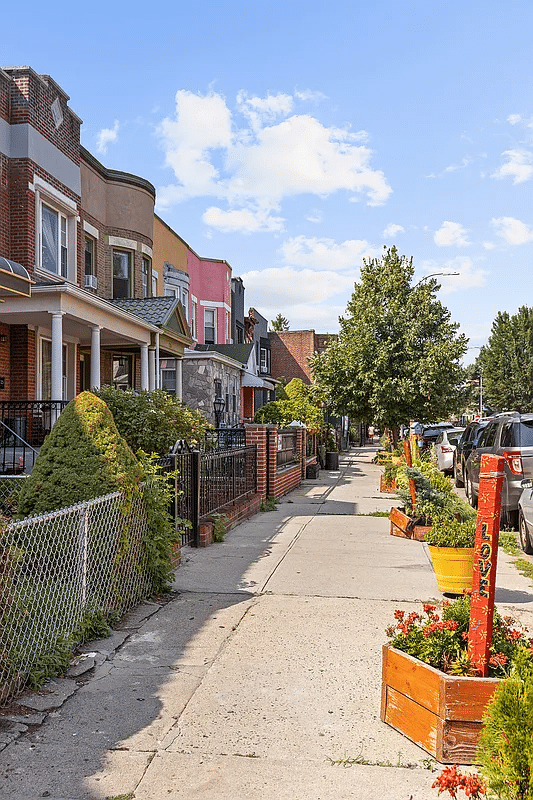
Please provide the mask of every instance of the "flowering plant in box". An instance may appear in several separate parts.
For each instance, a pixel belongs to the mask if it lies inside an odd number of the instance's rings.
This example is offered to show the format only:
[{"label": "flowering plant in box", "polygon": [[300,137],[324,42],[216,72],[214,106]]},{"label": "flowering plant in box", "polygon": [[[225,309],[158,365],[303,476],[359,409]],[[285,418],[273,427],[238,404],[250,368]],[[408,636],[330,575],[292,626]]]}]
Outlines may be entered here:
[{"label": "flowering plant in box", "polygon": [[[386,632],[390,639],[390,645],[446,673],[456,675],[474,676],[476,673],[468,658],[468,634],[470,619],[470,595],[465,593],[454,601],[443,601],[441,613],[434,604],[427,603],[423,605],[423,613],[395,610],[396,623],[388,627]],[[508,675],[518,648],[533,648],[533,639],[528,638],[528,629],[521,626],[511,617],[503,617],[495,610],[491,655],[489,663],[489,676],[500,678]]]}]

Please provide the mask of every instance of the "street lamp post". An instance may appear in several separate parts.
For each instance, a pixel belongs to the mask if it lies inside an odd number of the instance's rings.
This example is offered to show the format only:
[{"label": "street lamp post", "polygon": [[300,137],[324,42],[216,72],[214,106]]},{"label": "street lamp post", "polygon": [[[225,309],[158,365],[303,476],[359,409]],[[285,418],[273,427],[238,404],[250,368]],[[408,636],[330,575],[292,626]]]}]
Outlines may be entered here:
[{"label": "street lamp post", "polygon": [[215,416],[215,427],[218,429],[220,426],[220,419],[225,407],[225,400],[217,396],[214,401],[213,405]]}]

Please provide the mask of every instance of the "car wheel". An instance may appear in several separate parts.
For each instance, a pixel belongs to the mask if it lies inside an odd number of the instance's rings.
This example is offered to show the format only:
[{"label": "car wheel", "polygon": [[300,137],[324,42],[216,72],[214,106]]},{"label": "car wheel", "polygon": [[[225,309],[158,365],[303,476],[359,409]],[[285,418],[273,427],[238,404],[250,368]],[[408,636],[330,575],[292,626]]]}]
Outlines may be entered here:
[{"label": "car wheel", "polygon": [[470,504],[473,508],[477,508],[478,504],[478,498],[474,491],[473,484],[471,476],[466,476],[466,485],[467,489],[466,493]]},{"label": "car wheel", "polygon": [[518,525],[520,544],[523,551],[527,554],[533,554],[533,545],[531,541],[530,535],[525,520],[521,511],[520,510],[519,515]]},{"label": "car wheel", "polygon": [[464,487],[464,481],[462,478],[460,466],[458,465],[456,460],[454,460],[454,483],[457,488],[461,488]]}]

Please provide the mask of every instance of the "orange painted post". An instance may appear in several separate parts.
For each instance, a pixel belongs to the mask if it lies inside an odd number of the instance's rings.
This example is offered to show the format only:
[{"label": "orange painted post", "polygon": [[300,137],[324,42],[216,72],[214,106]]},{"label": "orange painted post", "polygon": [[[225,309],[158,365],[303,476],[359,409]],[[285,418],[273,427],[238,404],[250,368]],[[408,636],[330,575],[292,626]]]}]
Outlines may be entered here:
[{"label": "orange painted post", "polygon": [[[412,467],[412,454],[409,440],[405,440],[403,444],[407,467]],[[414,511],[416,502],[416,489],[415,485],[414,480],[410,478],[409,481],[409,485],[412,503],[413,511],[414,515]]]},{"label": "orange painted post", "polygon": [[481,677],[486,677],[488,673],[489,654],[493,630],[494,603],[501,504],[501,498],[504,476],[504,459],[500,456],[485,454],[481,460],[473,577],[468,645],[468,655],[471,663]]}]

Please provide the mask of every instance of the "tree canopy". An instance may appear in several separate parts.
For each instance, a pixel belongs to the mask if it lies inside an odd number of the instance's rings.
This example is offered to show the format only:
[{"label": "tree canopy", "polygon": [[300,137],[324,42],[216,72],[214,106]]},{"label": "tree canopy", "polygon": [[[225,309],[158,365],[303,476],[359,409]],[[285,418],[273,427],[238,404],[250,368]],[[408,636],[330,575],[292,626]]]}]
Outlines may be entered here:
[{"label": "tree canopy", "polygon": [[289,320],[280,313],[274,318],[276,319],[271,320],[271,331],[277,332],[288,331],[290,324]]},{"label": "tree canopy", "polygon": [[318,431],[324,424],[323,412],[313,400],[311,389],[300,379],[294,377],[285,387],[286,399],[282,399],[271,402],[260,408],[254,417],[254,421],[262,424],[271,423],[283,425],[287,425],[294,421],[299,421],[305,424],[309,430]]},{"label": "tree canopy", "polygon": [[520,412],[533,412],[533,309],[522,305],[516,314],[510,315],[506,312],[498,312],[492,326],[491,335],[486,346],[481,349],[477,362],[482,374],[484,396],[491,407],[498,410],[516,410]]},{"label": "tree canopy", "polygon": [[454,411],[459,400],[463,371],[459,361],[467,349],[467,338],[458,332],[459,324],[451,322],[450,311],[435,297],[440,285],[435,278],[429,277],[412,285],[414,273],[413,259],[399,254],[395,247],[386,248],[382,258],[365,260],[344,317],[340,317],[340,333],[337,341],[332,343],[324,353],[314,355],[310,361],[315,380],[325,393],[328,405],[334,412],[373,422],[382,428],[387,427],[394,431],[411,419],[427,422],[437,421]]}]

